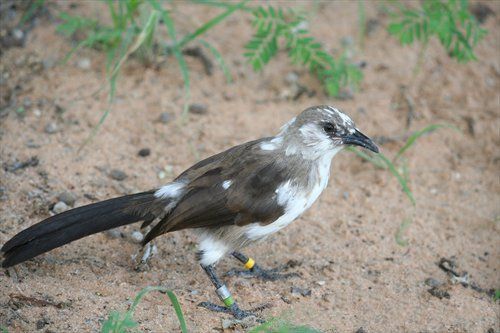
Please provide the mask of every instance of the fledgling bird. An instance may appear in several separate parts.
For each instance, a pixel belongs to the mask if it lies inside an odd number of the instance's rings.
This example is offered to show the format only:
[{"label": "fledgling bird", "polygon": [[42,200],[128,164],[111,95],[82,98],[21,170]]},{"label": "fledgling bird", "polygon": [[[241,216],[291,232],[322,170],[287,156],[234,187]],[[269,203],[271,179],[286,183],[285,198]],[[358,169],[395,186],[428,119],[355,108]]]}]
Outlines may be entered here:
[{"label": "fledgling bird", "polygon": [[378,153],[378,147],[357,129],[353,121],[345,114],[332,106],[314,106],[305,110],[286,124],[276,136],[263,138],[236,146],[198,162],[165,186],[149,191],[111,199],[76,208],[48,218],[18,233],[2,247],[3,267],[13,266],[50,250],[92,234],[143,220],[142,227],[151,227],[142,244],[146,244],[162,234],[184,229],[194,229],[199,236],[198,253],[199,262],[216,288],[216,292],[225,306],[219,306],[205,301],[201,305],[212,310],[230,313],[239,319],[254,314],[240,309],[228,289],[215,273],[214,265],[227,254],[231,254],[243,263],[250,272],[265,278],[277,277],[276,273],[262,269],[255,262],[238,251],[250,244],[263,239],[288,225],[312,205],[327,185],[329,177],[332,158],[345,146],[357,145]]}]

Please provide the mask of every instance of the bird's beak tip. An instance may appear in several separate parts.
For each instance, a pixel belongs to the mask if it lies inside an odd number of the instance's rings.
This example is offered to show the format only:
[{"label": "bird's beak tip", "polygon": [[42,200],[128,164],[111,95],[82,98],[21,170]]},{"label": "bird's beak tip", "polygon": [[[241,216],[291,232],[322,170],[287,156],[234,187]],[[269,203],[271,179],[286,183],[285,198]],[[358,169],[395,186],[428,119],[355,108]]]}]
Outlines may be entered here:
[{"label": "bird's beak tip", "polygon": [[375,153],[379,153],[380,151],[378,146],[368,137],[359,131],[355,131],[354,133],[346,135],[343,139],[343,143],[345,144],[352,145],[356,145],[367,149]]}]

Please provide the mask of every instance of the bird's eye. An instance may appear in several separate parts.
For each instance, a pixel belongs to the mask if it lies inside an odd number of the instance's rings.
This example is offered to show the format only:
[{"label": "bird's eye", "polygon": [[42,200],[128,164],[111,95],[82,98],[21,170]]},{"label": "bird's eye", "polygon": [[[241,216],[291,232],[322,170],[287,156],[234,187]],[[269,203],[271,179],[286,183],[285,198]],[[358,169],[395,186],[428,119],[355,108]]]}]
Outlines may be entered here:
[{"label": "bird's eye", "polygon": [[325,123],[323,126],[323,128],[325,132],[330,134],[335,132],[336,129],[334,125],[330,123]]}]

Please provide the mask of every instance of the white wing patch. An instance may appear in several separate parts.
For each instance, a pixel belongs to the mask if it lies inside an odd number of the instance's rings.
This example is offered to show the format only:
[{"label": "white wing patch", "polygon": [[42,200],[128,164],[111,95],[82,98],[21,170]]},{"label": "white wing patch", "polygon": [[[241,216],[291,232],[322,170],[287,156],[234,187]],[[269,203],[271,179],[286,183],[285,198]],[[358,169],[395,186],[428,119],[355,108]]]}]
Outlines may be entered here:
[{"label": "white wing patch", "polygon": [[226,190],[232,185],[233,181],[231,180],[227,180],[222,183],[222,187]]},{"label": "white wing patch", "polygon": [[260,147],[262,150],[271,151],[278,149],[281,145],[283,141],[283,138],[279,136],[277,136],[271,140],[260,143]]},{"label": "white wing patch", "polygon": [[158,198],[163,199],[172,198],[176,198],[185,192],[183,191],[186,185],[184,182],[179,181],[175,181],[164,186],[157,190],[154,195]]}]

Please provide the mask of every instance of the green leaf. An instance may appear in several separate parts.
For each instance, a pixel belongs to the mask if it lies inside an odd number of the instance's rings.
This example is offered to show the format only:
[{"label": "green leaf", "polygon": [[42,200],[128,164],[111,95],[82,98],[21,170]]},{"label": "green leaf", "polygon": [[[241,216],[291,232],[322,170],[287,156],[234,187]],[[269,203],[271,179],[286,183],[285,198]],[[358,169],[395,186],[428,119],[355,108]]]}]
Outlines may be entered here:
[{"label": "green leaf", "polygon": [[495,302],[499,300],[500,300],[500,289],[496,289],[494,293],[493,299]]},{"label": "green leaf", "polygon": [[399,150],[393,159],[393,162],[395,162],[415,143],[417,139],[424,135],[437,129],[445,127],[447,128],[451,128],[457,130],[457,128],[451,125],[445,124],[432,124],[412,134],[407,140],[403,147],[399,149]]},{"label": "green leaf", "polygon": [[408,241],[403,238],[403,235],[404,233],[412,223],[411,219],[407,218],[404,220],[403,220],[395,234],[395,240],[398,245],[403,246],[408,246]]},{"label": "green leaf", "polygon": [[183,118],[186,119],[188,110],[188,106],[190,97],[190,80],[188,68],[177,41],[177,37],[176,32],[175,25],[168,11],[164,10],[156,0],[149,0],[149,2],[153,8],[159,12],[167,28],[169,35],[173,41],[174,45],[173,44],[172,50],[179,64],[184,83],[184,99]]},{"label": "green leaf", "polygon": [[226,78],[227,83],[231,83],[232,82],[232,78],[231,73],[222,56],[218,50],[212,45],[206,41],[200,39],[200,43],[204,46],[212,53],[216,60],[218,64],[221,68]]},{"label": "green leaf", "polygon": [[403,190],[403,191],[407,196],[411,203],[415,206],[416,204],[415,200],[411,191],[408,186],[407,182],[404,178],[397,170],[395,166],[386,156],[381,153],[379,153],[379,157],[383,160],[389,170],[396,178],[400,184]]},{"label": "green leaf", "polygon": [[179,42],[178,47],[182,49],[188,43],[201,35],[223,21],[226,18],[234,12],[244,7],[249,0],[245,0],[229,7],[222,13],[207,22],[200,27],[192,33],[187,35]]}]

